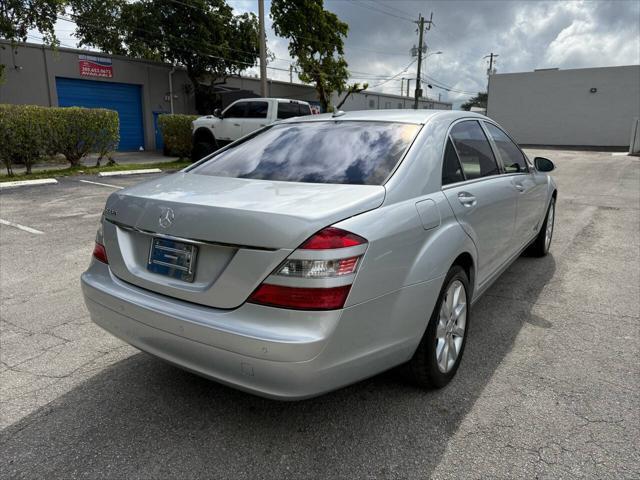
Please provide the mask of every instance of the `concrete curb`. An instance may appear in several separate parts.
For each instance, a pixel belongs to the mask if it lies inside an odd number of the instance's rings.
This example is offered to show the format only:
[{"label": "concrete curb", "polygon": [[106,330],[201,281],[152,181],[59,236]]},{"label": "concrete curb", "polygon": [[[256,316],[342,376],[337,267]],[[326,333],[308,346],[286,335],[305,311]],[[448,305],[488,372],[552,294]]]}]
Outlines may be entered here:
[{"label": "concrete curb", "polygon": [[0,189],[5,189],[18,187],[25,186],[42,185],[51,184],[56,184],[59,182],[53,178],[48,178],[44,179],[26,180],[20,181],[0,182]]},{"label": "concrete curb", "polygon": [[122,171],[104,172],[99,172],[97,176],[104,177],[117,176],[130,175],[139,174],[156,173],[160,173],[163,171],[158,168],[153,168],[149,169],[129,170]]}]

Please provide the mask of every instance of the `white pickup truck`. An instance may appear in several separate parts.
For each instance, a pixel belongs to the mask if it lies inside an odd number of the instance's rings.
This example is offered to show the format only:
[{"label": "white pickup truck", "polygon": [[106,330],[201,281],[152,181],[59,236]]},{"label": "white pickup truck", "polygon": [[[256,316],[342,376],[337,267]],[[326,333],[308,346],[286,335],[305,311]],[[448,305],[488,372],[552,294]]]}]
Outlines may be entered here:
[{"label": "white pickup truck", "polygon": [[297,100],[270,98],[251,98],[238,100],[231,104],[223,111],[216,109],[213,115],[202,116],[192,122],[193,145],[192,156],[194,160],[198,160],[219,148],[277,120],[300,116],[310,115],[312,111],[309,103]]}]

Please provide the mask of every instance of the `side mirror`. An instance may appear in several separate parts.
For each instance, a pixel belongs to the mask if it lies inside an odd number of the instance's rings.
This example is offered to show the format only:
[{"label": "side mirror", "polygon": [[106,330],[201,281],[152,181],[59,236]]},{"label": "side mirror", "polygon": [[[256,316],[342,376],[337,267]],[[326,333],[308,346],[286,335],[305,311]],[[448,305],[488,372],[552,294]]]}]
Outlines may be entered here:
[{"label": "side mirror", "polygon": [[222,115],[221,109],[219,108],[215,108],[213,112],[213,115],[218,118],[223,118]]},{"label": "side mirror", "polygon": [[534,164],[537,170],[541,172],[549,172],[553,171],[555,167],[554,163],[550,160],[546,158],[542,157],[535,157],[534,160]]}]

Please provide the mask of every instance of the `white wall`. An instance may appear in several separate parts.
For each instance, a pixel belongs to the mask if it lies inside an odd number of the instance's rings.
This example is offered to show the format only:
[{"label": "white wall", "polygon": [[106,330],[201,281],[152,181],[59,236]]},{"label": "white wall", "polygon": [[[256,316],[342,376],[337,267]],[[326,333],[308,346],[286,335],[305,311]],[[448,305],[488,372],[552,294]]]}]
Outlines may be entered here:
[{"label": "white wall", "polygon": [[[633,120],[640,115],[640,65],[630,66],[564,70],[552,70],[507,74],[497,74],[490,77],[487,115],[505,127],[519,143],[535,145],[628,147]],[[589,92],[593,88],[597,89],[596,93]]]}]

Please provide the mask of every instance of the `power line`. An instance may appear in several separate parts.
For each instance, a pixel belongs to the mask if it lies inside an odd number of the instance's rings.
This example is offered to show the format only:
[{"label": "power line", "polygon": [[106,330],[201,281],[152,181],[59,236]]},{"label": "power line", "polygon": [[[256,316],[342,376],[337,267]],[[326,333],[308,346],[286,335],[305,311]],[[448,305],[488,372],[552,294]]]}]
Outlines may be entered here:
[{"label": "power line", "polygon": [[361,3],[357,0],[353,0],[352,3],[354,5],[383,14],[402,20],[414,23],[414,20],[409,18],[397,15],[373,6],[371,5]]},{"label": "power line", "polygon": [[405,71],[417,60],[412,60],[405,68],[388,79],[370,87],[370,88],[374,88],[386,83],[392,80],[403,73],[407,72]]},{"label": "power line", "polygon": [[[215,51],[218,48],[244,53],[252,55],[256,53],[221,45],[215,46],[206,42],[200,42],[195,41],[167,34],[161,34],[165,37],[173,41],[181,42],[183,45],[188,44],[201,46],[202,43],[207,47]],[[369,72],[350,71],[350,74],[356,74],[369,75],[384,78],[388,77]],[[254,66],[256,65],[245,62],[240,62],[234,59],[218,55],[214,57],[217,58]],[[75,21],[71,18],[61,16],[57,16],[58,19],[64,21],[75,24]],[[296,62],[291,60],[277,57],[274,58],[286,62],[294,66]],[[143,28],[137,28],[141,31],[153,35],[157,35],[158,32],[151,31]],[[288,73],[288,69],[267,66],[272,70],[287,71]],[[97,28],[102,28],[102,25],[91,24],[87,25]],[[195,50],[187,50],[190,52],[204,54],[204,53],[194,49]],[[211,56],[209,52],[205,54],[207,55]],[[170,0],[174,2],[179,0]],[[363,78],[361,77],[353,77],[356,78]],[[183,49],[181,51],[187,51]]]}]

